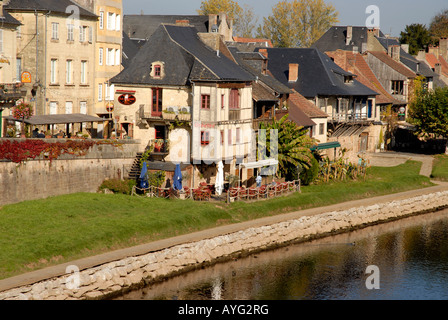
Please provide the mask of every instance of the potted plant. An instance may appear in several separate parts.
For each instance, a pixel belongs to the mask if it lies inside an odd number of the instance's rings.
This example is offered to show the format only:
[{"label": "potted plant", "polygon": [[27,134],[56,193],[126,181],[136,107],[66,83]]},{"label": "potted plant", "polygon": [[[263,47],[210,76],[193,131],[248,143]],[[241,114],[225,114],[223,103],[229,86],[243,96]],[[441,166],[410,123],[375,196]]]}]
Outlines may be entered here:
[{"label": "potted plant", "polygon": [[191,119],[191,114],[189,112],[185,111],[180,111],[178,115],[178,119],[182,121],[190,121]]},{"label": "potted plant", "polygon": [[165,109],[164,111],[163,109],[163,118],[169,120],[175,120],[176,116],[176,113],[174,111],[170,111]]}]

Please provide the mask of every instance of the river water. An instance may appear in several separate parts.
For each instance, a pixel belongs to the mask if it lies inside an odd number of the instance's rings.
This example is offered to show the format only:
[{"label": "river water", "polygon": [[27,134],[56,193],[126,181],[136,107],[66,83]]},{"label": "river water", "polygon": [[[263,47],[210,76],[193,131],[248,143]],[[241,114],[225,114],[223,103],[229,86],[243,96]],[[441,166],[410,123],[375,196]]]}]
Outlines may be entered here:
[{"label": "river water", "polygon": [[[190,272],[127,294],[119,298],[126,300],[269,300],[442,300],[448,299],[448,210],[434,213],[418,216],[305,243],[297,244],[274,250],[253,255],[233,261]],[[372,271],[367,272],[369,266],[376,266]],[[379,286],[379,290],[374,288],[366,284]]]}]

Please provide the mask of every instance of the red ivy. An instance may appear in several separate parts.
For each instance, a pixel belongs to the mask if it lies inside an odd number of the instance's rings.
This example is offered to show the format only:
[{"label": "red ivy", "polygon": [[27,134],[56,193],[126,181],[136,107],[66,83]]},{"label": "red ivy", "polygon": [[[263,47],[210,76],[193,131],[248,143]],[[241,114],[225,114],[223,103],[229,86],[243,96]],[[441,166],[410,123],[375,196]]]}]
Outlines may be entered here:
[{"label": "red ivy", "polygon": [[48,143],[42,140],[33,140],[15,141],[5,140],[0,143],[0,159],[11,161],[15,163],[20,163],[24,161],[35,159],[40,156],[43,155],[51,161],[57,159],[64,154],[69,154],[77,156],[84,156],[91,147],[92,147],[97,143],[87,140],[81,140],[77,141],[69,140],[65,142]]}]

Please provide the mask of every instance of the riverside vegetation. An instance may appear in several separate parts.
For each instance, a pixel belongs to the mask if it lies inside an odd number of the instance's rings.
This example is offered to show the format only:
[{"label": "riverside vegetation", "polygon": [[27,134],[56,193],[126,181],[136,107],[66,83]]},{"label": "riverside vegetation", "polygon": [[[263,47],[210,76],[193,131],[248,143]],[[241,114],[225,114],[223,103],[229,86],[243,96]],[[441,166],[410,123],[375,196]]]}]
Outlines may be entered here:
[{"label": "riverside vegetation", "polygon": [[122,194],[90,194],[84,193],[68,195],[4,206],[0,210],[0,248],[0,278],[5,278],[38,269],[114,250],[227,224],[231,224],[284,213],[399,192],[433,186],[429,178],[419,175],[421,163],[410,161],[404,164],[393,168],[369,167],[366,179],[354,181],[336,181],[323,184],[314,184],[302,187],[302,193],[263,201],[243,203],[204,202],[200,203],[189,200],[174,200],[134,197]]}]

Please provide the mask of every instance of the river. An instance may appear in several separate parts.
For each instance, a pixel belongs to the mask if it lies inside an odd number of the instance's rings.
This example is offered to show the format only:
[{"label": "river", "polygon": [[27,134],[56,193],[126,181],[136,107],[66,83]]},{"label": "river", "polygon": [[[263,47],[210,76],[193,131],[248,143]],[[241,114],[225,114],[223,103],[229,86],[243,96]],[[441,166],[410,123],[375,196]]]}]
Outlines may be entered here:
[{"label": "river", "polygon": [[[233,261],[190,272],[124,295],[118,299],[125,300],[298,300],[448,300],[448,210],[374,226],[348,233],[255,254]],[[376,266],[373,273],[366,273],[369,266]],[[368,288],[367,284],[376,284],[380,289]]]}]

